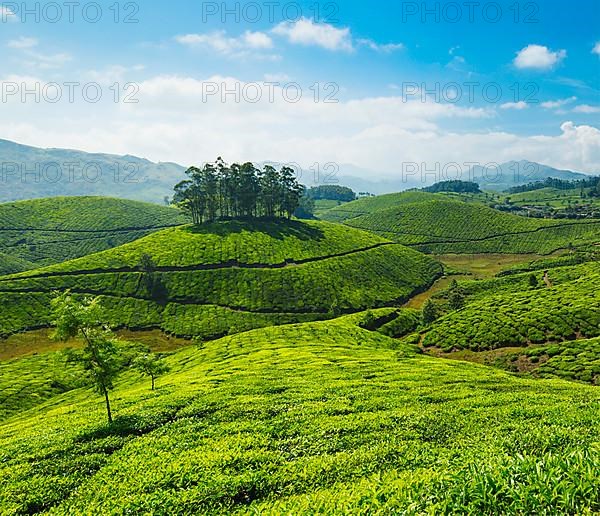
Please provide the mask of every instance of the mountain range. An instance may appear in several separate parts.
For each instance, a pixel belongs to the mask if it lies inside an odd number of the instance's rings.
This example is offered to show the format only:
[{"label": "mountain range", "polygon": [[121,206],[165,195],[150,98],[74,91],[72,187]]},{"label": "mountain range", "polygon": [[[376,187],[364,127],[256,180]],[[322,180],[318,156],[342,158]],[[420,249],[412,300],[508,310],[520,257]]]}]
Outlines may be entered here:
[{"label": "mountain range", "polygon": [[[77,150],[52,148],[47,149],[24,145],[0,139],[0,202],[58,196],[98,195],[161,203],[171,195],[175,184],[185,178],[185,167],[176,163],[166,162],[156,163],[136,156],[99,153],[89,153]],[[331,167],[324,166],[317,174],[313,168],[300,170],[300,180],[308,186],[326,183],[345,185],[356,191],[380,194],[427,186],[439,179],[434,175],[422,177],[418,174],[386,174],[382,179],[371,179],[380,176],[377,172],[347,164]],[[581,179],[589,176],[582,173],[559,169],[523,160],[507,162],[495,168],[472,167],[462,179],[477,181],[483,189],[502,191],[510,187],[550,177],[568,180]],[[271,164],[277,166],[281,163],[265,161],[256,165]]]}]

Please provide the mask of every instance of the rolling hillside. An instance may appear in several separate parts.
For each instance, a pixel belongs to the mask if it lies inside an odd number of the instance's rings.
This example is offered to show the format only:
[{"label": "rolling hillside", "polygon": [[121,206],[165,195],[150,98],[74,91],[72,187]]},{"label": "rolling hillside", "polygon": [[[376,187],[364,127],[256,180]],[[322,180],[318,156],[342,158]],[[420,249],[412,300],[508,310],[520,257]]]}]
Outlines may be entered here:
[{"label": "rolling hillside", "polygon": [[69,198],[53,198],[0,204],[0,275],[64,261],[114,247],[139,238],[159,229],[187,223],[187,219],[176,209],[140,202],[98,197],[85,197]]},{"label": "rolling hillside", "polygon": [[460,202],[437,197],[433,200],[409,203],[348,219],[344,222],[350,226],[375,232],[385,237],[427,253],[531,253],[546,254],[575,245],[594,244],[600,242],[600,220],[596,219],[576,221],[555,220],[526,218],[498,211],[476,202]]},{"label": "rolling hillside", "polygon": [[324,220],[335,222],[343,222],[360,216],[377,212],[385,209],[392,208],[411,203],[439,199],[438,195],[428,193],[419,191],[405,191],[407,192],[394,193],[370,197],[364,197],[341,205],[330,209],[322,213],[320,218]]},{"label": "rolling hillside", "polygon": [[[423,340],[424,346],[436,346],[448,351],[455,349],[487,350],[503,347],[549,344],[582,338],[592,338],[600,335],[600,265],[596,261],[575,266],[554,268],[549,272],[554,287],[548,288],[541,282],[542,272],[537,273],[541,286],[532,289],[528,284],[530,272],[485,281],[461,282],[462,288],[469,301],[464,308],[450,313],[436,322]],[[600,378],[600,368],[597,372]]]},{"label": "rolling hillside", "polygon": [[[0,422],[0,498],[7,513],[153,513],[204,514],[245,513],[277,514],[330,513],[478,513],[595,513],[600,507],[597,480],[600,458],[596,444],[600,418],[598,389],[557,380],[518,379],[504,372],[472,364],[442,360],[415,354],[414,348],[360,328],[347,319],[261,329],[181,350],[167,359],[172,371],[159,380],[157,391],[150,391],[147,379],[134,372],[125,372],[112,394],[116,420],[107,427],[101,398],[83,386],[65,393],[50,393],[46,402]],[[17,360],[9,365],[15,376],[31,372],[31,363]]]},{"label": "rolling hillside", "polygon": [[117,248],[71,261],[0,279],[0,297],[13,308],[0,315],[0,334],[9,334],[22,329],[47,325],[49,321],[49,300],[57,290],[71,289],[74,294],[102,296],[111,319],[115,325],[133,328],[159,328],[177,335],[213,337],[266,325],[330,318],[340,313],[357,311],[402,302],[416,292],[426,289],[441,272],[441,266],[429,257],[373,234],[345,226],[323,222],[232,222],[217,223],[196,228],[188,226],[163,230]]}]

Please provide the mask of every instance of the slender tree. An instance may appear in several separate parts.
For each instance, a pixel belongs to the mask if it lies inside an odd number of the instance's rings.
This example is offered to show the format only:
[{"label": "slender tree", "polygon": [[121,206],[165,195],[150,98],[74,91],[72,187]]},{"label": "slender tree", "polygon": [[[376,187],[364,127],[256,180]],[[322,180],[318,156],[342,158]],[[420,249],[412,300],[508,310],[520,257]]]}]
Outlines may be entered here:
[{"label": "slender tree", "polygon": [[146,354],[138,356],[134,360],[132,366],[143,374],[151,377],[151,390],[155,390],[155,379],[171,370],[170,369],[167,363],[154,354]]},{"label": "slender tree", "polygon": [[120,367],[119,352],[116,344],[117,340],[106,324],[102,323],[101,310],[97,299],[80,302],[75,300],[68,291],[52,300],[55,330],[53,338],[57,340],[67,341],[80,336],[84,342],[84,348],[79,351],[71,351],[69,359],[80,363],[88,374],[99,394],[103,395],[105,401],[108,421],[110,425],[113,421],[109,393],[114,387],[113,383],[119,372]]}]

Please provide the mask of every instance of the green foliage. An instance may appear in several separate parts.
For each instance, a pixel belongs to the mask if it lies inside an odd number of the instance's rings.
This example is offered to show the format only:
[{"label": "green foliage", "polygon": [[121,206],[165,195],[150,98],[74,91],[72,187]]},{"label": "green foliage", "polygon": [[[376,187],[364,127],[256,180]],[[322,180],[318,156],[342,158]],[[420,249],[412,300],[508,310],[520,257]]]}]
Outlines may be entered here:
[{"label": "green foliage", "polygon": [[400,205],[438,199],[436,195],[420,191],[407,191],[405,192],[388,194],[376,196],[367,196],[331,209],[322,214],[321,218],[328,221],[337,222],[341,222],[358,217],[362,215],[373,213],[386,209],[396,207]]},{"label": "green foliage", "polygon": [[145,354],[137,357],[133,360],[132,367],[151,378],[151,389],[155,390],[155,379],[168,372],[170,368],[167,363],[155,354]]},{"label": "green foliage", "polygon": [[431,193],[447,192],[464,193],[470,193],[477,194],[482,193],[477,183],[473,182],[457,180],[440,181],[431,186],[422,189],[423,191]]},{"label": "green foliage", "polygon": [[0,234],[0,274],[10,273],[64,261],[107,249],[135,240],[164,227],[184,224],[189,221],[179,210],[141,202],[97,197],[49,198],[0,204],[0,219],[2,223]]},{"label": "green foliage", "polygon": [[113,423],[108,391],[114,389],[114,381],[120,370],[120,359],[115,337],[102,320],[102,315],[100,305],[97,299],[80,302],[74,299],[68,291],[52,300],[52,306],[54,318],[53,322],[55,329],[54,338],[65,342],[80,336],[86,345],[80,350],[72,350],[69,354],[68,361],[79,363],[90,378],[98,393],[104,396],[106,404],[108,422]]},{"label": "green foliage", "polygon": [[[442,194],[425,194],[434,196],[435,200],[403,204],[393,208],[381,209],[346,220],[347,225],[375,232],[402,244],[411,246],[423,252],[443,254],[452,253],[511,253],[515,254],[528,253],[549,254],[559,249],[567,248],[570,243],[578,245],[596,243],[600,224],[600,220],[563,221],[527,218],[502,212],[488,207],[480,203],[449,200],[443,200]],[[344,210],[353,203],[339,207]]]},{"label": "green foliage", "polygon": [[319,185],[319,186],[308,189],[305,196],[314,200],[332,200],[346,202],[353,201],[357,198],[355,192],[350,188],[338,185]]},{"label": "green foliage", "polygon": [[436,307],[432,300],[428,299],[423,306],[422,311],[422,318],[423,324],[428,325],[432,324],[438,317],[438,312]]},{"label": "green foliage", "polygon": [[240,217],[250,218],[263,216],[271,218],[277,216],[290,218],[299,206],[304,187],[299,184],[292,169],[285,166],[278,171],[270,165],[265,165],[263,171],[259,170],[251,163],[226,165],[219,157],[215,164],[207,164],[201,169],[192,166],[186,172],[189,178],[175,186],[174,202],[190,215],[194,223],[213,222],[219,218]]},{"label": "green foliage", "polygon": [[529,287],[533,288],[537,288],[539,284],[538,279],[536,275],[532,273],[532,274],[529,275],[528,279],[528,283]]},{"label": "green foliage", "polygon": [[600,291],[597,286],[600,282],[600,267],[596,262],[573,267],[552,269],[553,289],[523,290],[523,284],[529,274],[518,275],[461,285],[467,295],[467,304],[460,312],[450,313],[438,320],[424,339],[424,346],[436,346],[448,351],[455,349],[487,350],[510,346],[521,346],[574,339],[576,336],[595,337],[600,334]]},{"label": "green foliage", "polygon": [[22,329],[48,325],[48,309],[43,307],[43,300],[54,291],[71,290],[74,295],[100,295],[104,310],[112,325],[133,328],[158,328],[180,335],[213,338],[225,335],[233,328],[244,330],[276,324],[314,320],[406,301],[414,291],[426,289],[441,272],[441,266],[430,258],[371,234],[343,226],[320,222],[283,221],[279,224],[232,221],[195,230],[189,227],[166,230],[119,248],[76,260],[0,280],[0,299],[12,302],[9,309],[0,314],[0,331],[5,335]]},{"label": "green foliage", "polygon": [[351,324],[352,315],[338,320],[257,330],[182,350],[166,359],[173,370],[152,393],[135,372],[124,373],[114,393],[119,415],[109,427],[83,389],[73,390],[0,424],[0,497],[3,513],[155,513],[200,514],[213,513],[302,514],[306,513],[541,514],[592,514],[600,510],[600,497],[596,488],[600,457],[596,442],[600,429],[599,394],[594,387],[551,380],[520,379],[498,370],[414,354],[412,347]]}]

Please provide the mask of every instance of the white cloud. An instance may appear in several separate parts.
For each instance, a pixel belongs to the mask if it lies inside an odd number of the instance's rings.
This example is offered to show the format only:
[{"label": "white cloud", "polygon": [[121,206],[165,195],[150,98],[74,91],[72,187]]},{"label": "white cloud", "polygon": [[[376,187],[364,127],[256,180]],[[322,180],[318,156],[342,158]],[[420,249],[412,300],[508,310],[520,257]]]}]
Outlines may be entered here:
[{"label": "white cloud", "polygon": [[596,43],[592,50],[592,53],[596,54],[600,56],[600,41]]},{"label": "white cloud", "polygon": [[577,105],[573,110],[573,112],[578,113],[589,114],[593,114],[600,113],[600,107],[596,106],[586,105],[588,104]]},{"label": "white cloud", "polygon": [[203,34],[189,34],[178,36],[174,39],[179,43],[186,46],[194,48],[200,48],[214,51],[223,55],[235,57],[243,57],[255,52],[268,50],[273,47],[273,42],[270,36],[263,32],[257,32],[247,31],[238,37],[228,37],[225,30],[221,30]]},{"label": "white cloud", "polygon": [[20,37],[20,38],[8,41],[7,46],[18,51],[21,55],[21,62],[25,67],[33,69],[45,70],[61,68],[68,62],[72,60],[72,56],[66,53],[46,54],[35,50],[39,45],[39,41],[34,38]]},{"label": "white cloud", "polygon": [[396,43],[380,44],[372,40],[368,39],[358,39],[357,44],[364,46],[368,48],[377,52],[390,53],[395,51],[404,49],[404,45],[400,43]]},{"label": "white cloud", "polygon": [[573,96],[568,98],[542,102],[540,105],[545,109],[554,109],[559,108],[565,105],[573,102],[577,100],[577,97]]},{"label": "white cloud", "polygon": [[565,50],[551,51],[545,46],[531,44],[519,51],[514,61],[515,66],[520,69],[525,69],[548,70],[552,68],[565,58],[567,54]]},{"label": "white cloud", "polygon": [[15,13],[8,7],[1,5],[0,6],[0,23],[9,22],[14,22],[18,21],[18,19]]},{"label": "white cloud", "polygon": [[500,108],[506,110],[512,109],[513,110],[523,110],[528,108],[529,107],[527,103],[523,101],[519,101],[517,102],[510,102],[504,103],[500,105]]},{"label": "white cloud", "polygon": [[286,38],[290,43],[308,46],[317,46],[332,51],[352,51],[353,47],[351,33],[349,28],[343,28],[339,29],[327,23],[317,23],[312,20],[304,17],[294,22],[283,22],[274,27],[271,31],[275,34]]},{"label": "white cloud", "polygon": [[417,99],[405,102],[397,95],[357,99],[334,104],[316,103],[308,89],[298,103],[283,101],[281,88],[274,88],[274,102],[269,102],[266,94],[260,102],[252,103],[228,98],[223,103],[220,94],[203,100],[206,85],[224,84],[223,91],[247,84],[231,77],[210,77],[203,80],[189,77],[159,76],[140,82],[139,104],[115,104],[108,97],[101,106],[84,103],[54,105],[10,103],[3,107],[3,118],[18,121],[3,128],[2,137],[44,147],[64,147],[142,156],[157,161],[173,161],[186,165],[214,159],[220,154],[229,161],[238,160],[296,162],[309,167],[314,163],[351,163],[376,172],[369,179],[400,174],[402,162],[427,163],[429,169],[437,163],[502,162],[514,159],[528,159],[561,168],[597,173],[600,169],[600,130],[596,127],[565,122],[556,134],[519,135],[501,131],[484,131],[480,122],[494,115],[493,111]]},{"label": "white cloud", "polygon": [[50,54],[44,54],[37,52],[27,51],[24,63],[27,67],[44,70],[60,68],[72,60],[71,55],[66,53]]},{"label": "white cloud", "polygon": [[267,73],[263,75],[266,82],[277,83],[288,83],[292,80],[290,76],[284,73]]},{"label": "white cloud", "polygon": [[37,39],[33,38],[25,37],[22,36],[16,39],[11,40],[7,43],[7,47],[15,49],[30,49],[36,47],[39,43]]}]

